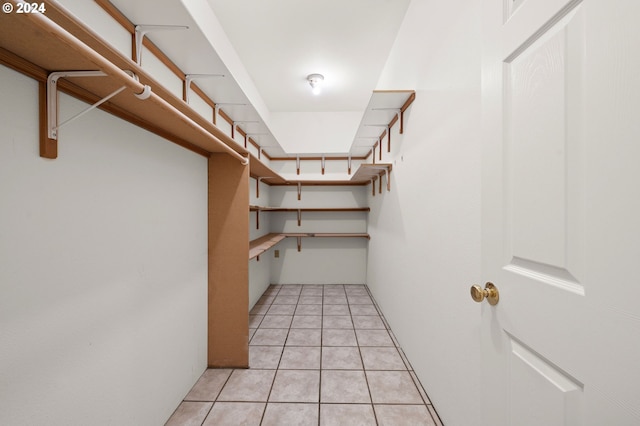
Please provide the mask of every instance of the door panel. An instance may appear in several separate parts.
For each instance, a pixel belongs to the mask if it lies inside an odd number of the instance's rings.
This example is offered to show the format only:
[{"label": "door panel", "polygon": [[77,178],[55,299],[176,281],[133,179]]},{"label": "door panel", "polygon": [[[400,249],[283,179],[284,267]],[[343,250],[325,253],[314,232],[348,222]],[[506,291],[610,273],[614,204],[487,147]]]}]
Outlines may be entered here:
[{"label": "door panel", "polygon": [[640,399],[636,390],[640,379],[640,288],[636,275],[640,249],[640,72],[639,1],[625,0],[483,0],[484,44],[482,78],[483,101],[482,260],[483,280],[497,285],[501,299],[495,307],[483,302],[481,315],[483,407],[482,424],[489,426],[534,425],[640,425]]},{"label": "door panel", "polygon": [[582,424],[581,420],[583,399],[583,384],[570,377],[562,370],[516,340],[511,338],[510,375],[510,424],[522,426],[577,426]]},{"label": "door panel", "polygon": [[581,44],[581,36],[569,37],[569,25],[580,27],[583,14],[573,9],[571,14],[550,27],[535,40],[527,39],[526,44],[510,54],[504,65],[504,123],[507,177],[506,207],[510,210],[507,224],[511,242],[511,257],[528,261],[532,267],[537,263],[567,270],[567,240],[568,210],[575,207],[568,205],[568,174],[577,171],[569,168],[568,159],[581,141],[570,141],[568,127],[573,124],[581,125],[580,120],[569,122],[568,111],[573,111],[576,100],[570,98],[577,92],[568,90],[567,83],[582,67],[579,56],[569,58],[568,52],[574,50],[573,44]]}]

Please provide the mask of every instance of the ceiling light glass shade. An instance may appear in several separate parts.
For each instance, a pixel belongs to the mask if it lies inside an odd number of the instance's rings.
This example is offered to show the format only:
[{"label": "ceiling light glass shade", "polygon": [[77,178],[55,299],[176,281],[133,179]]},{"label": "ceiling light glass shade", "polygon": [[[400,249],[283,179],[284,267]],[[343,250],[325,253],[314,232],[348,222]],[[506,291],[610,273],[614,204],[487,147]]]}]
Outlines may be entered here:
[{"label": "ceiling light glass shade", "polygon": [[321,87],[324,80],[324,76],[320,74],[311,74],[307,76],[307,79],[312,89],[312,93],[315,95],[319,95],[320,94],[322,89]]}]

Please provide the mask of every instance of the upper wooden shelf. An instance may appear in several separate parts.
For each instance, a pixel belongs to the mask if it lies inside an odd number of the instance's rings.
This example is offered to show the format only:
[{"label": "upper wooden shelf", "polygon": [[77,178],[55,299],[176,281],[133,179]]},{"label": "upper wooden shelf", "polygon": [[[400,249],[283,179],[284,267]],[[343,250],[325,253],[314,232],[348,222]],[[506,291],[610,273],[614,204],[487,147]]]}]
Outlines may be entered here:
[{"label": "upper wooden shelf", "polygon": [[369,182],[389,172],[391,172],[392,168],[392,164],[388,163],[382,163],[378,164],[362,164],[355,173],[352,178],[353,181],[362,182]]},{"label": "upper wooden shelf", "polygon": [[[0,14],[0,60],[40,81],[45,81],[49,73],[56,71],[101,71],[107,75],[100,77],[82,77],[60,80],[60,89],[87,102],[94,103],[122,87],[126,88],[100,107],[139,126],[200,153],[225,153],[235,156],[240,160],[248,154],[247,150],[161,85],[131,59],[126,57],[56,4],[46,1],[46,14]],[[152,89],[150,95],[143,100],[135,96],[143,93],[146,85]],[[136,75],[136,79],[127,74],[125,70]]]},{"label": "upper wooden shelf", "polygon": [[394,125],[399,124],[398,134],[404,134],[404,115],[406,111],[415,99],[416,95],[415,90],[384,90],[380,91],[374,91],[366,108],[352,145],[349,152],[354,156],[368,156],[372,153],[375,158],[375,151],[378,147],[380,161],[382,158],[382,151],[385,138],[386,140],[386,151],[390,153],[391,143],[391,132],[389,131]]}]

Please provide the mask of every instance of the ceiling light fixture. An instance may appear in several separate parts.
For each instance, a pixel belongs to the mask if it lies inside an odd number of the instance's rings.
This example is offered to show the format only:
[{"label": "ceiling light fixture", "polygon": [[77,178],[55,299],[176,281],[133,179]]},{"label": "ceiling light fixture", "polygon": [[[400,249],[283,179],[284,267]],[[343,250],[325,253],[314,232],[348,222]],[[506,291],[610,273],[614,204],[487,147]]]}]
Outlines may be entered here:
[{"label": "ceiling light fixture", "polygon": [[307,76],[307,79],[312,89],[312,93],[315,95],[319,95],[321,92],[321,87],[322,83],[324,80],[324,76],[320,74],[314,73],[316,74],[311,74]]}]

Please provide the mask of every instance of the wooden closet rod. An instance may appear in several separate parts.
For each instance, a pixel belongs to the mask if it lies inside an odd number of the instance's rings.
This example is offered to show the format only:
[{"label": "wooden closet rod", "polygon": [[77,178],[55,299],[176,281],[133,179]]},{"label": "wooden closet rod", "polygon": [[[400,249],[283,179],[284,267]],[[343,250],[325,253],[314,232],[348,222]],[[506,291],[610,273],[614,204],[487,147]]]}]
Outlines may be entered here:
[{"label": "wooden closet rod", "polygon": [[183,121],[206,138],[212,141],[223,149],[225,153],[232,156],[246,166],[249,162],[249,158],[241,155],[199,125],[190,118],[175,108],[162,98],[151,91],[149,87],[141,83],[100,55],[88,46],[59,25],[40,13],[29,13],[21,16],[21,18],[30,19],[38,26],[53,37],[61,41],[77,52],[98,67],[98,69],[133,91],[140,99],[147,99],[156,103],[164,110],[179,117]]}]

